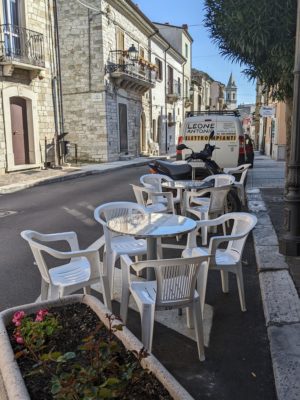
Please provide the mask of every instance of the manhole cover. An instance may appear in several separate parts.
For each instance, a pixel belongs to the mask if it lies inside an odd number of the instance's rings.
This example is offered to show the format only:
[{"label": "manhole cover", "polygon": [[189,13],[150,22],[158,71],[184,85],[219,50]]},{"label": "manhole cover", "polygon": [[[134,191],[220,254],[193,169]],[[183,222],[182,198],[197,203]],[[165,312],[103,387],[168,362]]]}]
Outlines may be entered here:
[{"label": "manhole cover", "polygon": [[13,215],[17,213],[17,211],[12,211],[0,210],[0,218],[3,218],[8,216]]}]

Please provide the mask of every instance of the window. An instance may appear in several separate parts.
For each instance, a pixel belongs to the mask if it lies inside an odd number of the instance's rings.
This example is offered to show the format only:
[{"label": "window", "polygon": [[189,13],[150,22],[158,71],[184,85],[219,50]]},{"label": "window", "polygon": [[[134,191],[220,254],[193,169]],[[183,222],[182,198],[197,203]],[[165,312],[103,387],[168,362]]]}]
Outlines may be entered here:
[{"label": "window", "polygon": [[116,37],[117,53],[117,64],[124,64],[124,58],[123,53],[125,49],[125,36],[124,31],[117,27],[116,33]]},{"label": "window", "polygon": [[189,96],[189,95],[188,80],[185,80],[185,97],[188,98]]},{"label": "window", "polygon": [[160,81],[164,80],[163,79],[163,65],[161,60],[157,58],[155,58],[155,63],[157,67],[156,79]]},{"label": "window", "polygon": [[181,82],[179,77],[177,80],[178,90],[179,97],[181,94]]},{"label": "window", "polygon": [[139,51],[140,57],[144,59],[145,57],[145,51],[143,47],[140,47]]},{"label": "window", "polygon": [[19,56],[21,55],[21,48],[19,27],[20,25],[20,5],[19,0],[3,0],[4,12],[4,21],[5,25],[4,30],[6,55]]},{"label": "window", "polygon": [[188,58],[189,54],[188,48],[188,44],[185,44],[185,57]]},{"label": "window", "polygon": [[174,94],[173,75],[173,68],[169,66],[168,67],[168,94]]},{"label": "window", "polygon": [[232,99],[235,100],[235,93],[232,94]]}]

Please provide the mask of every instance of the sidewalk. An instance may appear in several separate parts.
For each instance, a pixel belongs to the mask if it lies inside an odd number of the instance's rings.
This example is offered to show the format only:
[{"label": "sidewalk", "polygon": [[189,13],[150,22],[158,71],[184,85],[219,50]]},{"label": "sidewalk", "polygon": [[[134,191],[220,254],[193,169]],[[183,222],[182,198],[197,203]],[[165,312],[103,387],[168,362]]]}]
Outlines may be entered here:
[{"label": "sidewalk", "polygon": [[265,156],[257,155],[255,159],[254,169],[249,172],[247,181],[248,209],[258,216],[258,224],[253,232],[254,244],[257,262],[263,305],[271,352],[277,394],[278,400],[296,400],[300,398],[300,301],[295,285],[300,286],[300,262],[295,258],[286,258],[279,253],[278,240],[282,232],[283,220],[283,198],[285,163],[272,160]]},{"label": "sidewalk", "polygon": [[38,169],[9,173],[4,175],[0,175],[0,195],[3,194],[13,193],[33,186],[50,183],[73,179],[89,175],[92,175],[114,170],[130,167],[145,165],[154,158],[139,157],[131,160],[110,162],[98,164],[91,164],[81,165],[80,167],[72,166],[63,167],[62,169],[51,169],[51,168],[44,170]]}]

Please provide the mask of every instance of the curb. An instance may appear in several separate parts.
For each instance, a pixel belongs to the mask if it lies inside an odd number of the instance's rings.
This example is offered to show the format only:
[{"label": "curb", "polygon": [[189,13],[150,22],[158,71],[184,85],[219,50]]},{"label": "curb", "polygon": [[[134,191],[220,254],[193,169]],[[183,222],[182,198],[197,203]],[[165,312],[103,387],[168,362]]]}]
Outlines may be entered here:
[{"label": "curb", "polygon": [[290,275],[288,266],[285,261],[284,257],[279,252],[278,239],[259,189],[251,189],[247,193],[249,211],[258,217],[258,223],[253,231],[254,246],[258,269],[262,300],[267,330],[269,341],[277,396],[278,400],[299,400],[300,394],[300,304],[300,300],[293,281]]},{"label": "curb", "polygon": [[112,171],[116,171],[124,168],[128,168],[146,165],[151,161],[149,160],[145,161],[140,161],[126,165],[112,166],[102,170],[94,169],[84,171],[72,172],[65,175],[43,178],[39,180],[31,181],[22,184],[18,183],[0,187],[0,194],[8,194],[23,190],[31,187],[45,185],[45,184],[54,183],[75,179],[80,178],[86,176],[102,174],[108,172]]}]

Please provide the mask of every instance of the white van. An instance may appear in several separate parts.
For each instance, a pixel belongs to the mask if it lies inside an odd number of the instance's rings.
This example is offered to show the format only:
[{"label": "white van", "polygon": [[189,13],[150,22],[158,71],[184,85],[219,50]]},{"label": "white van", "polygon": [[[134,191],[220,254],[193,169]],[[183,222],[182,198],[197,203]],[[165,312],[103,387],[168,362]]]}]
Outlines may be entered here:
[{"label": "white van", "polygon": [[[188,112],[183,124],[181,136],[179,137],[178,144],[182,143],[191,148],[194,152],[198,152],[204,149],[205,144],[209,142],[209,134],[214,130],[214,138],[210,143],[215,145],[219,148],[214,151],[212,159],[222,168],[235,167],[239,164],[239,157],[244,148],[243,132],[241,122],[236,112],[232,111],[211,111],[195,112]],[[189,150],[183,150],[180,158],[180,151],[177,151],[177,159],[185,159],[190,152]]]}]

